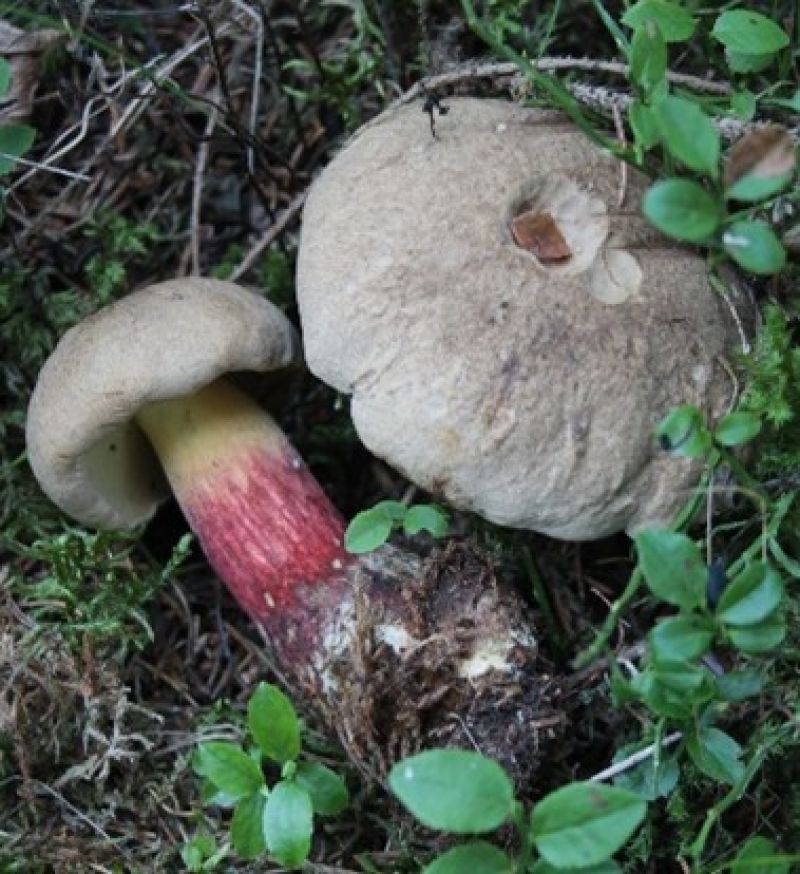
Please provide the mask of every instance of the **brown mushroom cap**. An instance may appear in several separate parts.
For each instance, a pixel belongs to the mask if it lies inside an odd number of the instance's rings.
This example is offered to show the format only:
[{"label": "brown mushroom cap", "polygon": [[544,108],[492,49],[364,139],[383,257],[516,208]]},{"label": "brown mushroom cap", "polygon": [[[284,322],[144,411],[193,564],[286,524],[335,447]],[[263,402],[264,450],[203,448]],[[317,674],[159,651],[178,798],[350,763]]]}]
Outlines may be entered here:
[{"label": "brown mushroom cap", "polygon": [[492,100],[452,99],[450,113],[437,119],[434,140],[418,104],[389,110],[357,134],[314,184],[306,205],[298,267],[298,293],[307,363],[318,377],[352,396],[352,418],[365,445],[425,489],[501,524],[529,528],[565,538],[587,539],[668,520],[686,499],[699,471],[697,463],[666,457],[653,442],[654,427],[673,405],[694,403],[713,416],[724,410],[732,388],[719,358],[736,340],[726,309],[708,285],[704,260],[657,234],[640,215],[640,197],[648,182],[639,174],[629,173],[624,207],[620,208],[621,165],[591,143],[562,116]]},{"label": "brown mushroom cap", "polygon": [[260,389],[270,381],[264,376],[300,363],[300,346],[294,329],[278,309],[256,294],[230,283],[207,279],[189,278],[155,284],[125,297],[66,332],[41,371],[27,412],[28,459],[43,489],[58,506],[84,524],[104,528],[129,527],[147,520],[170,491],[153,451],[133,418],[146,403],[188,395],[225,374],[262,374]]}]

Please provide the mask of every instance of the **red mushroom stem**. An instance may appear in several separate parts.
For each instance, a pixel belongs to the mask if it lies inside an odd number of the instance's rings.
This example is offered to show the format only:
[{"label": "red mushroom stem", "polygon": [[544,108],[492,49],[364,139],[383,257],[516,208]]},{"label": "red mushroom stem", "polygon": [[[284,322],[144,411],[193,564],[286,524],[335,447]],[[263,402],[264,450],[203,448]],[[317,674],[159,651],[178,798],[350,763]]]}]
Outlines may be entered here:
[{"label": "red mushroom stem", "polygon": [[536,760],[533,747],[537,735],[528,728],[539,711],[537,683],[532,667],[537,652],[520,601],[494,584],[491,574],[459,571],[429,575],[416,556],[390,547],[356,558],[343,551],[344,522],[269,414],[232,385],[219,380],[188,397],[148,404],[136,419],[151,441],[180,504],[212,566],[271,643],[288,679],[310,694],[355,761],[371,773],[383,773],[391,762],[426,742],[480,744],[486,753],[503,759],[524,781]]},{"label": "red mushroom stem", "polygon": [[149,438],[161,462],[176,497],[209,562],[243,608],[265,632],[283,660],[310,657],[322,633],[322,623],[336,611],[350,588],[347,569],[356,560],[343,550],[344,521],[273,419],[245,394],[228,382],[219,380],[186,397],[150,403],[137,416],[137,422]]}]

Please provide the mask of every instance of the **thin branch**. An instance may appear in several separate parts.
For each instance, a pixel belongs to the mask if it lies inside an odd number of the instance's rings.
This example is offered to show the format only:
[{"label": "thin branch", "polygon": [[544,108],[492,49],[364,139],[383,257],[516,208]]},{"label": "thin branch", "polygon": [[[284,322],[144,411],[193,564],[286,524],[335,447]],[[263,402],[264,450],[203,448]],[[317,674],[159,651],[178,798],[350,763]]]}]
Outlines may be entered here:
[{"label": "thin branch", "polygon": [[[391,105],[394,107],[407,104],[419,98],[426,92],[484,79],[512,78],[512,86],[524,83],[527,79],[514,62],[492,62],[475,64],[424,78],[416,83]],[[633,99],[630,93],[612,88],[581,82],[568,82],[564,85],[576,100],[594,110],[610,114],[626,111]],[[528,61],[537,72],[550,72],[576,70],[628,76],[629,66],[620,62],[607,62],[590,59],[547,57]],[[726,97],[733,93],[729,85],[685,74],[667,71],[666,77],[671,83],[682,86],[694,91]],[[757,128],[760,124],[729,117],[712,119],[724,139],[729,142],[737,140],[746,133]],[[794,126],[788,131],[795,141],[800,140],[800,126]]]},{"label": "thin branch", "polygon": [[623,760],[597,773],[589,778],[590,782],[604,782],[632,768],[651,757],[659,750],[666,748],[680,741],[683,737],[683,732],[677,731],[665,737],[659,744],[654,743],[640,750]]},{"label": "thin branch", "polygon": [[256,262],[261,255],[275,240],[290,222],[299,213],[303,206],[307,195],[307,191],[303,191],[294,198],[291,202],[279,215],[250,250],[230,276],[230,281],[238,281]]},{"label": "thin branch", "polygon": [[208,157],[210,138],[217,123],[218,115],[216,108],[212,108],[208,116],[203,138],[198,148],[192,190],[190,225],[191,275],[200,275],[200,253],[201,211],[204,175]]},{"label": "thin branch", "polygon": [[16,164],[33,168],[33,171],[40,171],[47,172],[80,181],[90,181],[90,177],[86,174],[57,167],[50,166],[49,164],[25,159],[18,156],[0,152],[0,159],[9,159]]},{"label": "thin branch", "polygon": [[[524,78],[516,64],[511,62],[490,62],[475,64],[427,77],[418,82],[398,99],[397,103],[402,104],[411,102],[419,97],[423,92],[460,84],[478,79],[512,77]],[[549,72],[569,70],[576,70],[607,73],[627,77],[630,71],[629,65],[619,62],[609,62],[586,58],[545,57],[531,61],[532,66],[539,72]],[[733,92],[729,84],[716,82],[694,76],[667,71],[666,76],[669,81],[696,91],[724,96],[728,96]]]}]

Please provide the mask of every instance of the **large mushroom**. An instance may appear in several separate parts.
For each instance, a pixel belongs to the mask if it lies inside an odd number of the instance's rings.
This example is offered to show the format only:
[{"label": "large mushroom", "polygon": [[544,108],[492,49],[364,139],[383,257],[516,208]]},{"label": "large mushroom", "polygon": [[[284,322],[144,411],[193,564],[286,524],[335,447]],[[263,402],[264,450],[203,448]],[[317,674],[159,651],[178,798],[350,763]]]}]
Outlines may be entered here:
[{"label": "large mushroom", "polygon": [[624,188],[619,164],[559,114],[492,100],[454,98],[432,137],[418,104],[391,109],[361,129],[314,183],[306,204],[298,263],[297,289],[307,363],[316,376],[352,397],[352,419],[364,444],[430,492],[499,524],[532,529],[565,539],[588,539],[668,521],[687,498],[700,470],[697,462],[665,457],[652,440],[655,426],[673,405],[696,404],[713,417],[724,410],[734,392],[722,358],[737,340],[732,318],[708,284],[704,260],[657,234],[640,215],[639,202],[647,180],[630,171]]},{"label": "large mushroom", "polygon": [[388,546],[365,558],[349,555],[343,548],[344,522],[261,402],[299,362],[299,341],[282,313],[257,294],[225,282],[193,278],[152,285],[105,308],[66,333],[41,372],[27,412],[28,460],[44,490],[62,509],[86,525],[107,528],[135,526],[147,520],[172,490],[215,571],[272,645],[287,678],[313,698],[359,764],[382,771],[391,761],[426,742],[473,744],[505,760],[522,777],[535,765],[538,738],[531,722],[541,714],[535,667],[537,655],[524,607],[511,592],[500,589],[485,568],[425,565],[418,557]]}]

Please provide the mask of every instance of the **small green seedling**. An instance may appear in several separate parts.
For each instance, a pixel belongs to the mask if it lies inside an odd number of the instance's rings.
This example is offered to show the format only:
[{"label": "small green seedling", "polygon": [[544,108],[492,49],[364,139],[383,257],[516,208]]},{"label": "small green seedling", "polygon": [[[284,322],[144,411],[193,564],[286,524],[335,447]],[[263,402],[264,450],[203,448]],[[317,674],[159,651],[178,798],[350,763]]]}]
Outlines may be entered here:
[{"label": "small green seedling", "polygon": [[[28,151],[34,142],[36,133],[35,129],[27,125],[14,123],[0,124],[0,177],[12,171],[18,163],[18,159]],[[11,68],[8,62],[0,57],[0,103],[2,103],[8,92],[11,82]]]},{"label": "small green seedling", "polygon": [[580,870],[586,874],[612,874],[623,871],[611,857],[625,845],[644,819],[647,808],[645,800],[630,791],[593,782],[573,783],[552,792],[539,801],[530,813],[515,799],[513,785],[507,774],[498,764],[476,752],[459,750],[431,750],[406,759],[394,766],[389,775],[389,787],[405,806],[427,827],[455,834],[475,837],[489,833],[509,822],[518,834],[520,850],[513,856],[480,839],[476,839],[447,851],[425,867],[422,874],[463,874],[468,871],[477,874],[550,874]]},{"label": "small green seedling", "polygon": [[[757,212],[769,207],[771,198],[788,186],[795,174],[793,147],[789,135],[754,133],[729,150],[725,174],[721,160],[721,136],[702,100],[685,93],[675,93],[668,77],[670,45],[690,39],[699,21],[681,5],[667,0],[639,0],[624,13],[621,23],[634,31],[631,39],[624,44],[629,64],[629,77],[635,93],[627,115],[634,139],[633,152],[636,162],[642,164],[645,153],[661,145],[667,164],[676,164],[703,178],[703,182],[675,176],[657,181],[644,195],[643,210],[648,219],[665,234],[689,242],[703,244],[726,254],[741,267],[753,273],[767,275],[780,271],[787,261],[786,250],[773,229]],[[717,16],[709,36],[724,47],[725,59],[733,74],[754,73],[774,63],[791,42],[782,27],[762,14],[745,10],[729,10]],[[756,114],[758,98],[744,89],[735,91],[720,112],[748,120]],[[730,179],[730,170],[737,166],[741,169]],[[733,205],[737,203],[748,204],[743,210]]]},{"label": "small green seedling", "polygon": [[701,411],[695,407],[687,405],[673,409],[662,421],[655,432],[661,448],[676,456],[696,459],[705,458],[711,455],[714,462],[720,459],[713,456],[724,456],[726,462],[733,461],[726,450],[745,444],[755,438],[761,430],[761,418],[752,412],[739,411],[726,414],[711,431],[706,425]]},{"label": "small green seedling", "polygon": [[[301,760],[301,729],[299,719],[289,699],[275,686],[261,683],[249,700],[247,723],[250,737],[246,746],[225,741],[206,742],[199,745],[193,760],[193,769],[203,780],[203,799],[205,803],[233,809],[229,838],[235,851],[244,859],[253,859],[264,853],[286,868],[295,869],[302,867],[310,852],[314,816],[335,816],[349,804],[348,792],[343,780],[329,768],[317,762]],[[196,839],[184,848],[184,856],[200,867],[190,868],[199,871],[209,870],[209,859],[216,859],[216,850],[205,840],[199,846]],[[280,766],[280,778],[268,786],[264,771],[264,762]]]},{"label": "small green seedling", "polygon": [[[758,502],[762,518],[762,532],[736,556],[713,555],[710,541],[702,548],[680,529],[687,528],[697,509],[694,498],[671,529],[640,529],[634,537],[638,561],[625,592],[614,606],[599,639],[606,642],[614,620],[643,584],[657,600],[676,608],[678,612],[659,621],[647,636],[647,658],[644,667],[627,678],[612,658],[611,689],[617,705],[642,704],[650,714],[642,719],[651,726],[643,743],[660,750],[616,782],[649,800],[667,795],[678,783],[683,754],[707,778],[730,787],[722,802],[713,808],[687,853],[699,864],[713,826],[726,808],[740,799],[767,754],[768,746],[745,749],[737,740],[716,725],[732,705],[763,693],[764,671],[757,659],[774,653],[788,634],[783,576],[800,578],[800,564],[781,549],[779,533],[797,494],[791,491],[774,501],[768,501],[731,450],[753,440],[760,432],[764,416],[744,410],[726,414],[711,428],[698,408],[684,405],[671,411],[655,430],[661,448],[678,457],[704,460],[709,475],[720,463],[729,466],[743,485],[743,491]],[[677,727],[671,736],[676,746],[668,752],[660,748],[663,740]],[[722,670],[714,653],[727,652],[728,670]]]},{"label": "small green seedling", "polygon": [[196,835],[182,847],[180,853],[182,861],[189,872],[208,872],[218,870],[218,866],[228,855],[228,845],[218,848],[214,837],[203,832]]},{"label": "small green seedling", "polygon": [[399,501],[382,501],[371,508],[356,515],[349,524],[345,536],[345,547],[349,553],[358,554],[370,552],[384,544],[395,529],[402,528],[405,534],[413,536],[425,530],[435,538],[446,537],[448,530],[448,517],[444,510],[433,504],[413,505],[409,507]]}]

